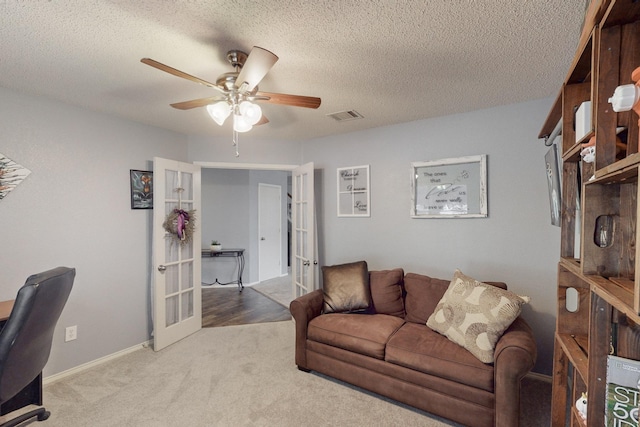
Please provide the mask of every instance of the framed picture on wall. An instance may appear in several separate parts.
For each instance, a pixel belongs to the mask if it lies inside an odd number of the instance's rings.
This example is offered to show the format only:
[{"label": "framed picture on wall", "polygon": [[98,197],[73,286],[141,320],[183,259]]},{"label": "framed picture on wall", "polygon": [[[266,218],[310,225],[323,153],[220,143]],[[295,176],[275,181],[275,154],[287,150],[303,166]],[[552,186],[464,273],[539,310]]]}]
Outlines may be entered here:
[{"label": "framed picture on wall", "polygon": [[337,169],[337,217],[370,217],[370,188],[369,165],[360,166],[346,167]]},{"label": "framed picture on wall", "polygon": [[454,158],[432,161],[411,163],[411,218],[475,218],[487,216],[487,200],[486,155],[478,155],[458,158]]},{"label": "framed picture on wall", "polygon": [[560,213],[561,190],[558,157],[556,144],[553,144],[545,155],[545,166],[547,178],[549,197],[551,221],[551,224],[559,227],[561,224]]},{"label": "framed picture on wall", "polygon": [[153,209],[153,171],[130,170],[130,180],[131,202],[131,209]]}]

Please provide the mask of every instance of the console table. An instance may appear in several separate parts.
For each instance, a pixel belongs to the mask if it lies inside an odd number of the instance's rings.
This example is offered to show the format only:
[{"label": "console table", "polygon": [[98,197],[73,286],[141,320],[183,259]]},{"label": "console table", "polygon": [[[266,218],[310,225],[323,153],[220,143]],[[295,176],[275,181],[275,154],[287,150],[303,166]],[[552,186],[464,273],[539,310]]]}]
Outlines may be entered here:
[{"label": "console table", "polygon": [[235,257],[237,264],[237,279],[233,281],[222,283],[216,278],[214,282],[210,283],[203,283],[203,285],[211,285],[218,284],[222,285],[237,284],[240,293],[243,289],[242,276],[245,262],[244,257],[244,253],[245,249],[241,248],[222,248],[221,250],[215,251],[204,249],[202,251],[202,258],[219,257]]}]

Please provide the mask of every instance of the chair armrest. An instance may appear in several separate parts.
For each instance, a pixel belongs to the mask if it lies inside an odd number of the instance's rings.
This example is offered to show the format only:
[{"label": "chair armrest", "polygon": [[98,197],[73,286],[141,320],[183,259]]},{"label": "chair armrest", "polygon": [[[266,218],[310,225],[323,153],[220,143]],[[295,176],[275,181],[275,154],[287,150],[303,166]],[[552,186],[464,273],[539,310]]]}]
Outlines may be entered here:
[{"label": "chair armrest", "polygon": [[307,331],[308,323],[314,318],[318,316],[322,313],[323,301],[323,294],[322,290],[316,290],[295,299],[291,302],[289,309],[296,325],[296,340],[295,361],[300,369],[306,369],[306,349]]},{"label": "chair armrest", "polygon": [[534,366],[537,356],[537,349],[532,330],[522,317],[518,317],[497,342],[494,357],[494,374],[495,388],[496,414],[495,427],[510,427],[519,425],[520,391],[521,380]]}]

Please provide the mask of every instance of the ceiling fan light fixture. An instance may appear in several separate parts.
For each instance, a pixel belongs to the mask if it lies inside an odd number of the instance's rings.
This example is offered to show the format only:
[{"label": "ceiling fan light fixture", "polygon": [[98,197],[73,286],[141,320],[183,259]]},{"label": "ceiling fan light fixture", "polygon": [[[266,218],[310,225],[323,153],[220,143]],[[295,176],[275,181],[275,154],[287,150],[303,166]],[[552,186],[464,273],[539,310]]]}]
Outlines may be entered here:
[{"label": "ceiling fan light fixture", "polygon": [[239,112],[245,121],[252,126],[259,122],[262,116],[262,111],[260,106],[256,104],[252,103],[248,101],[244,101],[239,104]]},{"label": "ceiling fan light fixture", "polygon": [[248,122],[246,121],[242,115],[234,113],[233,120],[233,127],[234,131],[239,132],[246,132],[252,129],[253,126]]},{"label": "ceiling fan light fixture", "polygon": [[224,122],[231,112],[231,107],[229,103],[225,101],[220,101],[213,104],[210,104],[206,106],[207,111],[211,117],[218,125],[222,126]]},{"label": "ceiling fan light fixture", "polygon": [[203,98],[169,104],[174,108],[181,110],[189,110],[195,108],[205,107],[209,115],[220,127],[226,120],[233,112],[233,144],[236,148],[236,156],[239,156],[238,147],[238,132],[248,132],[255,125],[260,125],[270,122],[262,113],[261,107],[252,101],[260,101],[274,104],[316,109],[321,105],[321,98],[258,91],[258,85],[278,60],[277,55],[261,47],[254,46],[249,54],[236,50],[232,50],[227,53],[227,59],[234,69],[219,76],[216,81],[212,83],[149,58],[142,58],[140,62],[167,73],[214,89],[219,92],[217,96]]}]

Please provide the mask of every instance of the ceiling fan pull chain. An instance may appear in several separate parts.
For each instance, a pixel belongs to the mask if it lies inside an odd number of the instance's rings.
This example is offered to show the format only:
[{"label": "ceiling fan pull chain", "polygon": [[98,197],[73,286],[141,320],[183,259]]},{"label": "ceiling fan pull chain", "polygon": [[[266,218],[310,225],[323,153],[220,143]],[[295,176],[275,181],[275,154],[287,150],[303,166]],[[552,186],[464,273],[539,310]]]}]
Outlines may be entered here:
[{"label": "ceiling fan pull chain", "polygon": [[235,157],[239,157],[239,145],[238,132],[234,130],[233,133],[233,146],[237,148],[236,149]]}]

